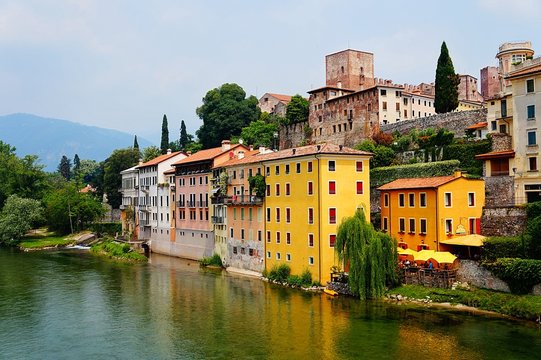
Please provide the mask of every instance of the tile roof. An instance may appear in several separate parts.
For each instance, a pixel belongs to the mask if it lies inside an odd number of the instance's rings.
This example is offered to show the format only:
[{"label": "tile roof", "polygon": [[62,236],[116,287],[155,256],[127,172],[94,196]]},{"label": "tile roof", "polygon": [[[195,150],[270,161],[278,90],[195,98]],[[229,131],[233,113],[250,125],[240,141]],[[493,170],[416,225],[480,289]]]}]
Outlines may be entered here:
[{"label": "tile roof", "polygon": [[473,130],[477,129],[481,129],[482,128],[487,127],[488,123],[486,122],[479,122],[479,123],[472,125],[466,128],[467,129]]},{"label": "tile roof", "polygon": [[266,93],[269,95],[274,97],[280,101],[285,102],[289,102],[291,100],[292,96],[288,95],[272,93]]},{"label": "tile roof", "polygon": [[233,159],[220,165],[219,167],[223,167],[235,165],[269,161],[291,158],[320,154],[331,154],[338,155],[342,154],[351,155],[372,156],[373,154],[369,152],[354,149],[330,143],[323,143],[319,144],[309,145],[295,148],[291,148],[273,152],[260,154],[258,153],[246,156],[242,159]]},{"label": "tile roof", "polygon": [[175,169],[173,168],[170,169],[165,171],[164,170],[163,174],[168,175],[175,174]]},{"label": "tile roof", "polygon": [[310,94],[328,89],[337,90],[341,90],[347,92],[354,92],[354,90],[350,89],[340,88],[336,86],[326,86],[328,85],[308,91],[306,92]]},{"label": "tile roof", "polygon": [[381,191],[384,190],[412,189],[419,188],[436,188],[444,184],[457,179],[457,177],[452,175],[448,176],[444,176],[425,178],[410,178],[398,179],[383,185],[376,189]]},{"label": "tile roof", "polygon": [[487,153],[481,154],[476,155],[475,158],[477,160],[494,159],[499,158],[514,158],[515,154],[514,150],[506,150],[502,151],[495,151]]},{"label": "tile roof", "polygon": [[242,146],[241,144],[232,144],[229,150],[222,151],[222,146],[213,148],[198,151],[198,152],[172,164],[172,166],[182,165],[197,162],[214,159],[214,158],[223,153],[231,151],[237,147]]},{"label": "tile roof", "polygon": [[531,66],[511,72],[504,78],[509,79],[510,79],[526,75],[529,75],[534,73],[541,72],[541,64],[536,64],[538,65]]},{"label": "tile roof", "polygon": [[158,164],[175,156],[179,154],[185,154],[179,151],[177,152],[173,152],[169,154],[164,154],[157,157],[142,164],[137,166],[137,168],[141,168]]}]

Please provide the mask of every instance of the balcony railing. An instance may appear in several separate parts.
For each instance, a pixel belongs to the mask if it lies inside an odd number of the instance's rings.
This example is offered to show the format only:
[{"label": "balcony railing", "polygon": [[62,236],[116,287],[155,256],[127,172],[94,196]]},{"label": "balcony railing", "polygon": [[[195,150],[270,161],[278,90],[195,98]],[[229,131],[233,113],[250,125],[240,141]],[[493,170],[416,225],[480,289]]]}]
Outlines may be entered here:
[{"label": "balcony railing", "polygon": [[198,201],[197,203],[197,207],[203,208],[207,208],[208,206],[208,202],[206,201]]},{"label": "balcony railing", "polygon": [[263,199],[254,195],[242,195],[238,196],[234,196],[226,197],[224,199],[224,204],[229,205],[260,205],[263,203]]},{"label": "balcony railing", "polygon": [[212,216],[211,219],[213,224],[223,224],[224,222],[224,217],[220,216]]},{"label": "balcony railing", "polygon": [[140,226],[150,226],[150,220],[146,219],[140,219],[139,222]]},{"label": "balcony railing", "polygon": [[181,208],[184,207],[185,207],[185,201],[177,201],[176,203],[177,207]]},{"label": "balcony railing", "polygon": [[196,201],[187,201],[186,204],[187,207],[194,208],[196,207]]},{"label": "balcony railing", "polygon": [[225,200],[224,197],[220,196],[218,197],[212,197],[211,200],[211,204],[224,204]]}]

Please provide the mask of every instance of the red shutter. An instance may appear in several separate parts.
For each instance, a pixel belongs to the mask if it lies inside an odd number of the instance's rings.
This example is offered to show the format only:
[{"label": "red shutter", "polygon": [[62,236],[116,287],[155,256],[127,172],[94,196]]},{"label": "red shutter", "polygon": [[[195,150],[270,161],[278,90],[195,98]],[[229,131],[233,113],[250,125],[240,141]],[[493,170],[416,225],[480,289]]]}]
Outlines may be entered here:
[{"label": "red shutter", "polygon": [[475,221],[475,233],[477,234],[481,234],[481,227],[480,218],[476,218]]},{"label": "red shutter", "polygon": [[335,181],[329,181],[329,194],[335,194],[336,192],[336,185]]},{"label": "red shutter", "polygon": [[335,224],[336,222],[336,210],[335,208],[331,208],[330,210],[329,208],[329,221],[331,224]]},{"label": "red shutter", "polygon": [[356,171],[358,172],[362,172],[363,170],[363,165],[362,161],[357,161],[356,164]]},{"label": "red shutter", "polygon": [[335,245],[336,235],[332,234],[332,236],[331,234],[329,238],[330,244],[329,242],[330,247],[334,247]]},{"label": "red shutter", "polygon": [[356,184],[357,195],[358,194],[363,194],[363,183],[362,181],[358,181]]}]

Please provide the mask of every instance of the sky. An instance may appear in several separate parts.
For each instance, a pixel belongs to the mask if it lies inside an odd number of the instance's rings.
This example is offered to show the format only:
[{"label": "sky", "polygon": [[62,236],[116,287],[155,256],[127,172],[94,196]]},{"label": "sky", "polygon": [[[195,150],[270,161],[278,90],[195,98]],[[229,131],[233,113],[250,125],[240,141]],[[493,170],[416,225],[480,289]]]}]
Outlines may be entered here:
[{"label": "sky", "polygon": [[541,33],[538,26],[541,15],[541,0],[495,0],[411,1],[389,0],[382,1],[280,0],[215,0],[126,1],[120,0],[0,0],[0,115],[27,113],[129,132],[159,144],[163,114],[167,115],[171,141],[177,139],[181,120],[185,121],[188,132],[193,134],[203,124],[195,112],[206,92],[225,83],[237,83],[250,95],[260,97],[267,92],[307,96],[307,91],[325,85],[325,55],[349,48],[375,53],[375,76],[399,83],[415,84],[434,81],[435,68],[442,41],[446,41],[456,72],[479,77],[479,70],[488,65],[497,65],[495,55],[503,42],[529,40],[541,55]]}]

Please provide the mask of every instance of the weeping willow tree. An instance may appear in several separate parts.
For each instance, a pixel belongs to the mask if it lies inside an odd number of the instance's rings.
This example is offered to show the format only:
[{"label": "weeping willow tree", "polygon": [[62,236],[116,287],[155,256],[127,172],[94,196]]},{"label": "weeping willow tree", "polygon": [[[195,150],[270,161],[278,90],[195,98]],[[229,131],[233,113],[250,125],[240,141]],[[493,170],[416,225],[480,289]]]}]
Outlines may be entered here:
[{"label": "weeping willow tree", "polygon": [[335,248],[339,261],[343,264],[349,264],[349,284],[351,291],[362,299],[383,297],[386,287],[393,287],[398,283],[397,268],[398,261],[395,241],[389,235],[376,231],[366,220],[363,209],[358,208],[353,216],[343,219],[337,230]]}]

